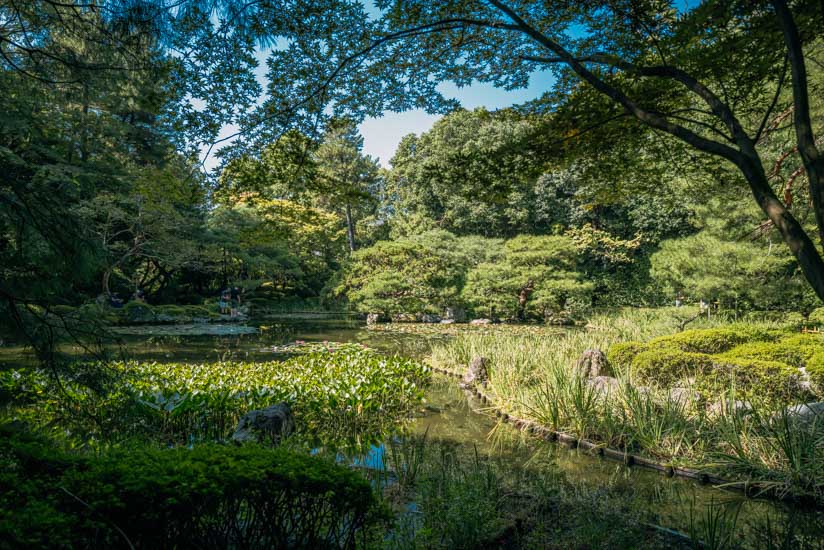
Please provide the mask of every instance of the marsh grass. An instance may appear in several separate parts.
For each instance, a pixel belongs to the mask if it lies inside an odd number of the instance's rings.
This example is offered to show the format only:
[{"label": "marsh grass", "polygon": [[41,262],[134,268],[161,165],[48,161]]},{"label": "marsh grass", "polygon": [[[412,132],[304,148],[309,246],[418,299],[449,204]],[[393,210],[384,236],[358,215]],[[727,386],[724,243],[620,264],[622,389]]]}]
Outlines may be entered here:
[{"label": "marsh grass", "polygon": [[695,549],[720,550],[739,547],[739,542],[736,537],[739,516],[741,508],[739,503],[732,504],[717,502],[713,499],[709,504],[704,506],[700,511],[691,503],[689,518],[689,533]]},{"label": "marsh grass", "polygon": [[[497,404],[516,416],[531,418],[554,430],[653,458],[661,462],[710,469],[760,491],[783,496],[792,494],[824,501],[824,418],[818,417],[802,423],[784,411],[789,402],[778,403],[759,398],[757,394],[738,395],[734,380],[718,378],[711,387],[702,387],[704,398],[698,401],[673,397],[667,388],[637,387],[630,372],[613,372],[619,383],[599,390],[574,375],[572,367],[585,349],[596,348],[607,350],[612,343],[627,340],[642,340],[671,333],[679,320],[664,312],[640,310],[593,318],[596,330],[569,329],[564,336],[462,334],[434,346],[431,358],[433,365],[461,371],[475,355],[488,359],[490,377],[487,390]],[[724,406],[720,412],[708,413],[706,399],[722,398],[729,404],[746,399],[747,407]],[[727,320],[717,317],[698,326],[721,325]],[[769,328],[781,327],[779,322],[757,325]]]}]

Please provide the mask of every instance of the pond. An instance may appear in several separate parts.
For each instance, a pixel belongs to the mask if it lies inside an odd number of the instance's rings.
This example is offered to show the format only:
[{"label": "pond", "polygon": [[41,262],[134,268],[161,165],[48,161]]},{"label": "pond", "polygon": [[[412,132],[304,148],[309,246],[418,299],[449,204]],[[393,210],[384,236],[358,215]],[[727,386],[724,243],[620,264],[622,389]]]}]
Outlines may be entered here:
[{"label": "pond", "polygon": [[[744,526],[765,521],[815,529],[822,524],[822,512],[814,510],[805,510],[778,502],[745,498],[742,494],[723,490],[685,479],[669,478],[652,471],[631,467],[557,444],[532,438],[497,420],[482,404],[458,388],[455,381],[436,374],[423,403],[408,427],[412,434],[449,442],[468,453],[482,453],[506,468],[528,472],[548,468],[557,468],[577,484],[596,490],[626,491],[644,502],[655,525],[684,532],[688,531],[691,516],[708,506],[717,504],[736,509]],[[434,332],[427,334],[368,329],[358,320],[301,321],[289,319],[239,325],[165,325],[128,327],[118,332],[117,339],[106,346],[106,352],[114,354],[124,353],[133,359],[162,362],[210,362],[224,360],[262,361],[280,358],[286,345],[297,342],[349,342],[365,344],[382,352],[424,358],[434,340],[450,336]],[[382,469],[386,453],[385,444],[372,446],[365,455],[350,457],[353,462],[368,468]],[[0,348],[0,362],[17,362],[27,359],[22,348],[8,347]],[[67,345],[63,352],[74,353],[80,351]]]}]

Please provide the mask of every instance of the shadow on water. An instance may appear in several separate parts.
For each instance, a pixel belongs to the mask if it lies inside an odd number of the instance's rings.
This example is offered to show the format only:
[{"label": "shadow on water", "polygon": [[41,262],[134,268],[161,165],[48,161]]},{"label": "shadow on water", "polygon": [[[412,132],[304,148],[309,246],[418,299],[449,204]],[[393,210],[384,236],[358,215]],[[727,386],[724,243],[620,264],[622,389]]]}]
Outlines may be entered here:
[{"label": "shadow on water", "polygon": [[[691,514],[710,505],[720,505],[736,509],[743,531],[754,531],[767,522],[774,528],[808,531],[814,547],[824,547],[824,513],[777,502],[754,499],[681,478],[669,478],[652,471],[630,467],[554,443],[536,440],[505,424],[499,424],[483,405],[456,387],[455,381],[435,376],[423,403],[403,433],[390,436],[396,438],[422,435],[448,443],[461,452],[481,453],[507,468],[528,473],[555,467],[574,483],[588,490],[630,495],[648,509],[650,520],[658,525],[684,532],[688,530]],[[264,361],[282,359],[279,347],[296,342],[348,342],[361,343],[385,353],[424,358],[438,335],[403,334],[367,330],[360,320],[272,320],[244,325],[167,325],[130,327],[119,334],[119,342],[110,344],[106,350],[115,355],[125,352],[132,359],[163,362]],[[379,444],[348,459],[356,465],[372,470],[386,470],[387,445]],[[17,364],[32,361],[20,347],[0,347],[0,364]],[[67,345],[60,351],[79,355],[80,350]]]}]

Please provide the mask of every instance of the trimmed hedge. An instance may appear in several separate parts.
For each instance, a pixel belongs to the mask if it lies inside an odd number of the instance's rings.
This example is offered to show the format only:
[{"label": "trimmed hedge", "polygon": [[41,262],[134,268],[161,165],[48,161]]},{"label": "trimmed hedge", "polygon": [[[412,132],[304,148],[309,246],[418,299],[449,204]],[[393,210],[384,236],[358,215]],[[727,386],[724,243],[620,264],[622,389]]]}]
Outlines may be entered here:
[{"label": "trimmed hedge", "polygon": [[782,362],[729,356],[717,357],[713,373],[720,375],[726,375],[733,378],[737,387],[757,392],[765,397],[776,400],[787,401],[804,395],[800,384],[801,376],[798,369]]},{"label": "trimmed hedge", "polygon": [[746,326],[712,329],[701,329],[689,330],[675,334],[656,338],[650,341],[649,345],[656,348],[661,347],[672,347],[682,351],[711,354],[721,353],[743,343],[754,341],[769,341],[774,339],[773,333],[763,329]]},{"label": "trimmed hedge", "polygon": [[804,367],[811,381],[810,390],[819,396],[824,395],[824,338],[815,334],[790,334],[753,327],[732,326],[720,329],[693,330],[654,339],[647,344],[629,342],[613,345],[609,351],[610,362],[633,373],[641,382],[668,387],[685,378],[695,378],[700,387],[711,392],[729,386],[730,380],[742,391],[781,401],[810,398],[810,391],[802,385],[803,377],[800,369]]},{"label": "trimmed hedge", "polygon": [[609,363],[612,367],[622,371],[628,371],[637,355],[646,349],[646,345],[639,342],[623,342],[614,344],[609,348],[608,357]]},{"label": "trimmed hedge", "polygon": [[137,548],[352,548],[366,539],[389,515],[376,499],[368,482],[353,470],[319,459],[279,449],[209,445],[195,448],[153,449],[114,452],[98,458],[68,455],[25,433],[0,426],[1,455],[7,465],[0,474],[0,539],[10,547],[126,547],[126,539]]},{"label": "trimmed hedge", "polygon": [[632,361],[632,373],[646,383],[652,383],[663,386],[670,386],[680,380],[710,373],[714,367],[713,358],[707,354],[681,351],[674,349],[661,348],[663,349],[651,349],[638,353]]},{"label": "trimmed hedge", "polygon": [[824,350],[823,350],[816,353],[807,360],[805,369],[810,379],[812,390],[819,395],[824,395]]}]

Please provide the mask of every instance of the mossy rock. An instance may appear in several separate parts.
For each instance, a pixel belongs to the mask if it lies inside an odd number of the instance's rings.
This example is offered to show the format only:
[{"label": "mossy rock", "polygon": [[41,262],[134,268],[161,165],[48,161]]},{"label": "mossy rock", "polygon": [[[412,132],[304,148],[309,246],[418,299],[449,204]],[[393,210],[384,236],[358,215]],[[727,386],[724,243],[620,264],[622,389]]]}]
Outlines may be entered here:
[{"label": "mossy rock", "polygon": [[119,314],[125,321],[135,323],[150,323],[156,321],[156,315],[154,309],[150,305],[143,302],[134,301],[130,301],[120,310]]}]

